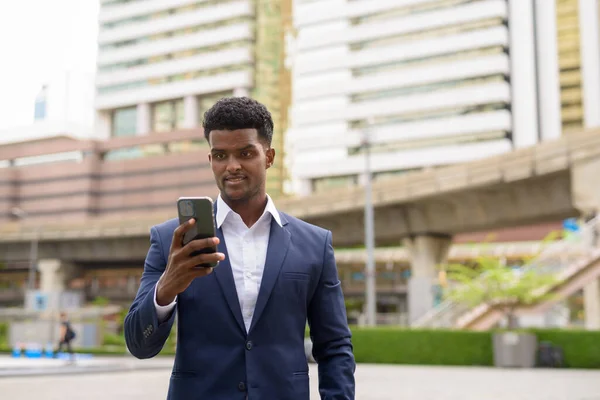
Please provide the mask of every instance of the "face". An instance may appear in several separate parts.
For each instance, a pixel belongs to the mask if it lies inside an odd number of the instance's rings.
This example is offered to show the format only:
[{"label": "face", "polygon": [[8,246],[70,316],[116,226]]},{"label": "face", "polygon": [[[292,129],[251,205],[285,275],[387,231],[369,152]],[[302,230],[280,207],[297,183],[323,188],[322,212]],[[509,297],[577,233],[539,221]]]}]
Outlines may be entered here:
[{"label": "face", "polygon": [[275,151],[269,147],[260,137],[256,129],[241,129],[231,131],[225,130],[214,130],[210,132],[209,140],[211,149],[209,158],[215,179],[224,200],[237,201],[247,201],[257,196],[265,194],[266,170],[274,163]]}]

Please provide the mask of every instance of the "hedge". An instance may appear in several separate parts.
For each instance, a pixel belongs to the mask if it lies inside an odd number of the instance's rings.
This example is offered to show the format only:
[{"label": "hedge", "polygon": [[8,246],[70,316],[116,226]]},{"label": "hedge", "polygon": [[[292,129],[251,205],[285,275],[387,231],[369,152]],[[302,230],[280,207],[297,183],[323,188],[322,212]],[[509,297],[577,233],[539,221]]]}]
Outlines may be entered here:
[{"label": "hedge", "polygon": [[[455,331],[441,330],[417,330],[389,327],[366,328],[362,327],[352,327],[354,353],[357,363],[401,364],[416,365],[481,366],[493,366],[492,332]],[[549,342],[562,348],[564,353],[565,368],[600,368],[600,331],[556,330],[536,330],[526,330],[536,334],[539,342]],[[109,337],[104,346],[96,349],[81,349],[80,352],[101,355],[123,355],[127,353],[122,336]],[[174,354],[173,347],[167,343],[159,355],[170,356]],[[8,348],[2,346],[0,338],[0,352],[8,352]]]},{"label": "hedge", "polygon": [[8,323],[0,323],[0,346],[7,346],[8,344]]},{"label": "hedge", "polygon": [[488,366],[493,364],[492,351],[492,345],[489,332],[455,331],[431,330],[415,330],[395,328],[352,328],[353,335],[352,339],[356,361],[362,363],[402,364],[471,366]]},{"label": "hedge", "polygon": [[530,330],[536,334],[539,342],[547,341],[562,348],[564,355],[565,367],[569,368],[600,369],[600,331],[570,330]]}]

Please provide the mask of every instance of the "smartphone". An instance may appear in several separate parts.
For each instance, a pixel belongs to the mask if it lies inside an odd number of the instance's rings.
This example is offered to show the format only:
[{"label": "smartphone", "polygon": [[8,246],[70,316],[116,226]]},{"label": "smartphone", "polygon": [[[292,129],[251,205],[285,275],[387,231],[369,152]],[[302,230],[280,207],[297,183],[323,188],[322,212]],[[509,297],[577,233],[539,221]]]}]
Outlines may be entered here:
[{"label": "smartphone", "polygon": [[[185,233],[182,244],[186,245],[193,240],[216,237],[215,219],[214,214],[213,200],[209,197],[180,197],[177,202],[178,216],[180,224],[185,222],[192,218],[196,221],[195,225]],[[198,251],[191,254],[192,257],[200,254],[217,252],[217,245]],[[216,267],[219,262],[207,264],[197,266],[199,267]]]}]

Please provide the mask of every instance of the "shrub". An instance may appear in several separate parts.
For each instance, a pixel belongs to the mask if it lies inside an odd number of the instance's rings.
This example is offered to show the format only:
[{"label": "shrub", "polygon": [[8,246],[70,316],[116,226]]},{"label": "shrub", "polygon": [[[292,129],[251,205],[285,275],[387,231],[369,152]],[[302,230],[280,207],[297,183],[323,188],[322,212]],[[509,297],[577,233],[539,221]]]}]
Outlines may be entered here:
[{"label": "shrub", "polygon": [[432,365],[474,365],[487,366],[493,364],[492,351],[492,344],[489,332],[426,330],[415,330],[384,327],[380,328],[352,328],[354,351],[356,362],[363,363],[407,364]]}]

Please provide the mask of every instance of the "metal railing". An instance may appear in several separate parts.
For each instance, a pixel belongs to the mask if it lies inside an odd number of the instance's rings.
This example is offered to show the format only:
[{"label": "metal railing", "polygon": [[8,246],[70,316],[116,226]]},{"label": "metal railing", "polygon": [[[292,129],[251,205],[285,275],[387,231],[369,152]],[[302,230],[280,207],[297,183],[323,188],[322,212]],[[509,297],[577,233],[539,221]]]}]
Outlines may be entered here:
[{"label": "metal railing", "polygon": [[[575,263],[592,254],[598,243],[598,236],[600,232],[600,220],[596,217],[583,225],[577,233],[550,244],[541,251],[539,255],[523,266],[523,271],[535,270],[543,273],[562,274]],[[453,328],[460,324],[464,319],[486,307],[486,303],[473,307],[448,299],[443,302],[412,323],[411,327],[426,328]]]}]

